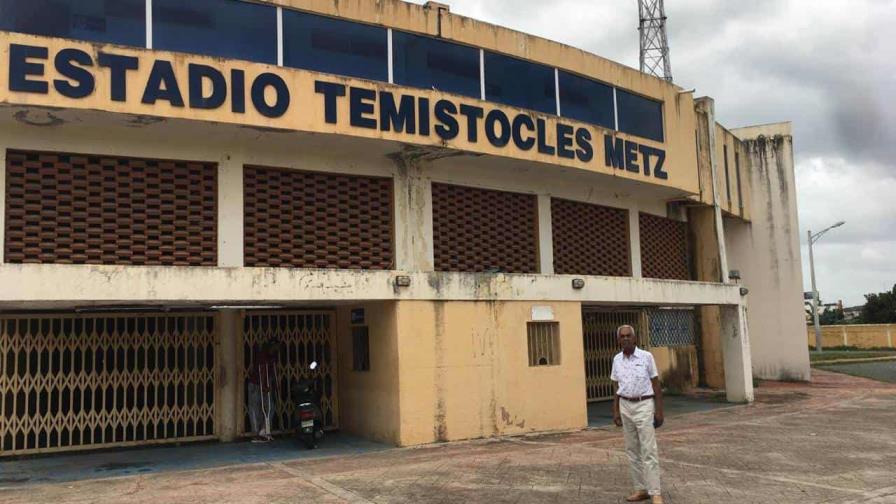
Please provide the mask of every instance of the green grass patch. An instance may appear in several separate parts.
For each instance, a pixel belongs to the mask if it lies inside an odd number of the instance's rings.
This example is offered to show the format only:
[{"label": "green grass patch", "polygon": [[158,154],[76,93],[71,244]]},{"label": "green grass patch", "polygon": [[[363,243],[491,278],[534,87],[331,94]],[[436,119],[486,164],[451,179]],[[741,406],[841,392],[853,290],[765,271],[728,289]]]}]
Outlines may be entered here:
[{"label": "green grass patch", "polygon": [[846,359],[859,359],[883,357],[896,357],[896,351],[892,350],[880,351],[848,350],[825,350],[820,353],[814,351],[810,352],[810,363],[818,363],[828,361]]}]

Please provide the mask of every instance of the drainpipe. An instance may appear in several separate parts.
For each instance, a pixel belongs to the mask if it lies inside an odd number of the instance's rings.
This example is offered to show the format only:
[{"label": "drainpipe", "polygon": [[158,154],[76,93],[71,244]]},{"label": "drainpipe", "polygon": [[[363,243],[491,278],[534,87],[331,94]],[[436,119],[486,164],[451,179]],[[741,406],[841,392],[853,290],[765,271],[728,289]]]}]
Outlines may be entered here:
[{"label": "drainpipe", "polygon": [[719,186],[717,174],[719,164],[718,159],[716,145],[716,125],[714,109],[714,99],[707,97],[702,97],[697,100],[704,102],[707,113],[708,123],[708,135],[709,141],[713,203],[715,218],[716,235],[719,253],[720,273],[720,282],[726,284],[730,283],[728,276],[727,252],[724,235],[724,230],[722,212],[720,204]]},{"label": "drainpipe", "polygon": [[450,12],[450,6],[446,4],[438,2],[432,1],[427,1],[424,5],[424,9],[431,10],[435,10],[437,13],[437,36],[441,38],[442,36],[442,14],[445,12]]}]

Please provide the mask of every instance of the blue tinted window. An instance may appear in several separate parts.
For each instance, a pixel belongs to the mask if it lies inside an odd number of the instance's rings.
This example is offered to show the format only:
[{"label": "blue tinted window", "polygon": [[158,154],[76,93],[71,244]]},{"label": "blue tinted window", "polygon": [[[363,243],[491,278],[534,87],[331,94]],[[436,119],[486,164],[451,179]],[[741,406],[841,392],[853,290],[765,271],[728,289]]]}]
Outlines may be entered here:
[{"label": "blue tinted window", "polygon": [[31,34],[145,47],[145,0],[0,0],[0,29]]},{"label": "blue tinted window", "polygon": [[328,73],[384,81],[388,81],[387,36],[386,29],[362,24],[294,11],[283,10],[284,65]]},{"label": "blue tinted window", "polygon": [[555,76],[552,68],[497,54],[485,52],[485,83],[487,100],[549,113],[556,113]]},{"label": "blue tinted window", "polygon": [[658,141],[663,141],[663,127],[662,104],[658,102],[622,90],[617,88],[617,100],[619,127],[619,131]]},{"label": "blue tinted window", "polygon": [[480,61],[478,49],[427,37],[397,31],[393,31],[393,69],[395,83],[426,89],[434,88],[438,90],[479,98],[481,93],[480,78]]},{"label": "blue tinted window", "polygon": [[232,0],[153,0],[153,48],[277,64],[277,36],[276,11],[274,7]]},{"label": "blue tinted window", "polygon": [[613,88],[605,84],[564,72],[560,70],[559,75],[560,107],[561,115],[567,117],[614,129],[615,125],[615,120],[613,100]]}]

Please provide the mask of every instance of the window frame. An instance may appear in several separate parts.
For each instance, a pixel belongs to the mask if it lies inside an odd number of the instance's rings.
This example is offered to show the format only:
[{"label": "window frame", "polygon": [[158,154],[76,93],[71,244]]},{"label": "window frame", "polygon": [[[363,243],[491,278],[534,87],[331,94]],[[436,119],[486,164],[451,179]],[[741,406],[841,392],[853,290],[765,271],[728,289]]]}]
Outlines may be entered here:
[{"label": "window frame", "polygon": [[[616,107],[616,130],[622,133],[661,143],[666,143],[666,129],[665,120],[666,116],[665,109],[665,101],[650,97],[634,91],[616,86],[614,86],[614,100]],[[622,120],[624,116],[621,112],[623,110],[621,106],[619,97],[620,93],[631,96],[631,97],[653,103],[659,106],[659,138],[644,135],[636,132],[622,130]]]},{"label": "window frame", "polygon": [[[484,74],[483,78],[484,98],[487,101],[504,105],[531,110],[547,114],[556,115],[557,109],[556,67],[493,51],[483,50],[483,60]],[[538,104],[532,103],[521,104],[517,103],[509,103],[511,100],[500,100],[489,96],[489,58],[498,58],[511,60],[537,68],[542,68],[548,71],[550,77],[544,82],[549,82],[553,88],[550,93],[544,96],[550,99],[552,103],[549,107],[541,108],[535,106]]]},{"label": "window frame", "polygon": [[[383,26],[364,23],[296,9],[282,9],[282,36],[280,40],[280,51],[282,55],[282,67],[325,73],[347,77],[381,82],[390,83],[391,69],[391,59],[389,47],[391,39],[390,33],[391,29]],[[298,21],[302,16],[314,23],[332,23],[346,29],[350,26],[365,30],[370,34],[374,31],[382,31],[382,68],[377,71],[377,75],[371,75],[361,71],[352,73],[339,71],[335,72],[332,67],[326,68],[321,65],[302,65],[294,60],[302,55],[292,55],[294,59],[290,61],[291,55],[289,48],[289,43],[291,34],[305,33],[301,30],[290,30],[290,23],[304,23],[308,21]],[[343,34],[349,42],[347,35]],[[302,45],[302,49],[308,48]]]},{"label": "window frame", "polygon": [[[562,356],[560,336],[560,326],[559,321],[527,321],[526,325],[527,333],[527,343],[528,367],[533,368],[543,368],[558,367],[562,365]],[[544,364],[540,363],[543,358],[547,361]]]}]

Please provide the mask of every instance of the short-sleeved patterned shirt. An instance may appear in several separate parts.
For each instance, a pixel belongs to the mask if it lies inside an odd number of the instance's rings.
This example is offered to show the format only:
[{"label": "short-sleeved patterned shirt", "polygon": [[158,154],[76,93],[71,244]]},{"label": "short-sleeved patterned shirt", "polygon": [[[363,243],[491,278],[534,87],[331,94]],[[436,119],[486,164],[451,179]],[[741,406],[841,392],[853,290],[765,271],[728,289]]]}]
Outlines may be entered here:
[{"label": "short-sleeved patterned shirt", "polygon": [[617,395],[633,398],[654,394],[650,379],[658,376],[656,365],[652,354],[637,347],[631,356],[625,356],[622,351],[614,356],[610,379],[618,383]]}]

